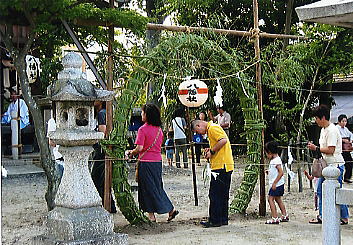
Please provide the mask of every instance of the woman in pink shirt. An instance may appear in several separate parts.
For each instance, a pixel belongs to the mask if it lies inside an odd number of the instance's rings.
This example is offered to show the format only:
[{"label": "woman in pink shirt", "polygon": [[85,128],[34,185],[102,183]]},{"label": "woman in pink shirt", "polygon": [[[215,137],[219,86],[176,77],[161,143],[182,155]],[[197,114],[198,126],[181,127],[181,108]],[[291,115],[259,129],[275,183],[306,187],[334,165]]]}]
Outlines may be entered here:
[{"label": "woman in pink shirt", "polygon": [[175,210],[171,202],[163,188],[162,175],[162,164],[161,147],[163,139],[163,133],[161,127],[160,109],[155,104],[147,104],[142,107],[142,111],[141,115],[144,125],[139,128],[135,143],[137,147],[133,150],[129,151],[129,157],[139,154],[138,158],[140,161],[138,168],[138,199],[141,210],[148,213],[148,217],[150,221],[155,222],[156,218],[154,213],[162,214],[169,213],[168,221],[172,221],[179,212]]}]

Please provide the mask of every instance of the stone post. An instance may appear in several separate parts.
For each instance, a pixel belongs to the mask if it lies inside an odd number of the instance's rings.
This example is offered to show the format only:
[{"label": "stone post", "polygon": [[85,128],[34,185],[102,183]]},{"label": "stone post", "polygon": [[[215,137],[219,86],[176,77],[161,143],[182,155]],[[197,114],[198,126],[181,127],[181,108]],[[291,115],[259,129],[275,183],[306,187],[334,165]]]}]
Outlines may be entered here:
[{"label": "stone post", "polygon": [[340,241],[340,207],[336,203],[336,191],[340,186],[337,179],[339,177],[340,173],[339,169],[332,164],[323,170],[323,176],[325,177],[325,181],[323,182],[322,191],[323,191],[322,196],[323,200],[322,219],[323,223],[322,224],[322,245],[337,245],[341,244]]},{"label": "stone post", "polygon": [[[16,160],[19,158],[18,136],[19,132],[18,125],[19,122],[17,118],[18,116],[18,112],[16,111],[11,111],[11,115],[10,115],[12,119],[11,120],[11,136],[12,142],[11,140],[12,148],[12,157],[15,161]],[[19,104],[19,100],[18,98],[18,102]]]},{"label": "stone post", "polygon": [[82,59],[77,53],[70,53],[64,57],[63,62],[64,70],[59,73],[58,79],[49,90],[50,91],[51,99],[56,106],[56,131],[49,134],[50,139],[55,143],[60,146],[60,152],[63,156],[64,160],[64,172],[55,199],[56,208],[49,212],[46,224],[46,234],[42,236],[35,238],[35,244],[76,245],[87,245],[91,244],[104,245],[108,245],[112,244],[123,245],[128,244],[128,238],[126,234],[118,234],[113,231],[114,226],[112,215],[105,210],[101,205],[102,201],[93,183],[88,167],[88,159],[90,154],[93,150],[92,145],[104,138],[104,133],[94,131],[94,109],[93,105],[95,100],[104,101],[110,101],[114,95],[114,92],[97,89],[87,80],[82,75],[81,67],[82,65]]}]

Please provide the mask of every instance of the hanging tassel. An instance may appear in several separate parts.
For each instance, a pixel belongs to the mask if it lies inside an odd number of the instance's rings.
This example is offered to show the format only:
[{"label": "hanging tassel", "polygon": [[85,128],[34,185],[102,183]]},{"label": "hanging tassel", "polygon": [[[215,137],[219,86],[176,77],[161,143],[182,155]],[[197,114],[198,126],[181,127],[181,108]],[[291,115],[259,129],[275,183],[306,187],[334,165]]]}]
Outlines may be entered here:
[{"label": "hanging tassel", "polygon": [[290,146],[288,146],[288,165],[286,162],[285,167],[287,172],[291,179],[291,180],[295,180],[293,179],[297,176],[296,175],[293,171],[290,170],[288,166],[292,164],[293,160],[294,160],[290,150]]},{"label": "hanging tassel", "polygon": [[162,99],[164,108],[168,107],[167,106],[167,98],[165,94],[166,90],[165,86],[165,82],[166,80],[167,74],[164,74],[163,77],[163,81],[161,95],[159,99],[158,98],[158,102],[161,98]]},{"label": "hanging tassel", "polygon": [[217,85],[216,89],[217,89],[215,94],[217,94],[214,97],[214,101],[217,107],[219,106],[222,107],[223,105],[222,92],[223,92],[222,88],[220,84],[220,80],[221,79],[217,78]]}]

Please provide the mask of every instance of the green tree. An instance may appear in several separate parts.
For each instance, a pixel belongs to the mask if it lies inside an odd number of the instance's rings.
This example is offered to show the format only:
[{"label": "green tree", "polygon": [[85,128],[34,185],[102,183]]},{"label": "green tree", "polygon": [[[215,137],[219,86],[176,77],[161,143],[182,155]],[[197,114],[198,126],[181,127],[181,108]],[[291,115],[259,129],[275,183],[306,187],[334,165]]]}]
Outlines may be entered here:
[{"label": "green tree", "polygon": [[[39,107],[36,100],[32,97],[26,72],[25,56],[32,50],[39,49],[41,56],[50,57],[44,63],[44,67],[51,67],[50,60],[51,55],[57,58],[58,48],[63,45],[72,42],[62,25],[60,20],[64,19],[68,21],[79,35],[79,39],[85,44],[93,40],[107,41],[107,33],[106,29],[97,26],[97,23],[109,23],[130,30],[134,33],[141,36],[144,32],[147,19],[133,11],[126,9],[110,8],[105,1],[97,0],[49,0],[45,1],[35,0],[16,0],[12,1],[0,1],[1,21],[5,28],[1,28],[0,36],[14,61],[15,67],[20,78],[20,84],[23,92],[23,96],[33,117],[36,135],[40,149],[40,153],[42,165],[48,180],[48,186],[46,194],[46,198],[48,209],[51,210],[55,207],[54,200],[58,185],[58,177],[55,170],[55,165],[51,160],[49,148],[46,136],[43,118]],[[20,25],[29,26],[29,33],[26,42],[20,47],[13,45],[13,25]],[[93,21],[95,26],[81,27],[73,23],[80,23],[86,25],[90,25]],[[50,72],[44,74],[52,79],[56,79],[49,76]],[[58,67],[54,65],[54,70],[59,71]]]}]

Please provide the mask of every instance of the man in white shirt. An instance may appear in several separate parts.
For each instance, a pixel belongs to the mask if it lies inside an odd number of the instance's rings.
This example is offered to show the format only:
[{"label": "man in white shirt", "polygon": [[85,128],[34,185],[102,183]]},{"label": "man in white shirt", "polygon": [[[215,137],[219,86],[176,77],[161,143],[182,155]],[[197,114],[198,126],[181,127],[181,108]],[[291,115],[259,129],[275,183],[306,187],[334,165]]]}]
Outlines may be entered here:
[{"label": "man in white shirt", "polygon": [[20,113],[20,128],[22,129],[26,127],[30,124],[29,121],[29,115],[28,108],[24,100],[23,99],[19,99],[19,95],[16,94],[16,91],[12,90],[11,91],[11,101],[12,101],[8,107],[7,111],[2,115],[1,123],[4,124],[10,124],[12,118],[11,117],[11,112],[13,111],[17,112],[17,116],[18,114],[18,103],[20,103],[20,109],[19,107]]},{"label": "man in white shirt", "polygon": [[[324,160],[329,164],[334,164],[340,171],[340,175],[338,179],[341,188],[342,186],[342,180],[344,169],[344,160],[342,156],[342,139],[338,129],[334,124],[330,122],[330,112],[329,108],[325,105],[320,105],[314,109],[313,114],[315,116],[315,120],[317,124],[321,129],[319,141],[319,146],[317,146],[312,143],[308,143],[307,147],[311,150],[322,154]],[[319,216],[315,219],[308,222],[310,223],[322,223],[322,184],[325,180],[324,177],[320,177],[318,181],[317,188],[317,192],[319,199]],[[347,205],[340,205],[341,211],[341,224],[348,224],[348,220],[349,214]]]},{"label": "man in white shirt", "polygon": [[218,105],[217,110],[219,114],[215,116],[213,116],[211,112],[209,115],[211,120],[218,123],[223,129],[226,133],[229,138],[229,130],[231,121],[231,117],[229,113],[226,112],[224,107],[223,106],[219,106]]}]

